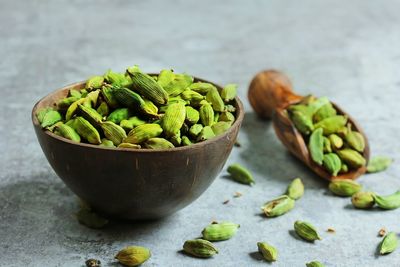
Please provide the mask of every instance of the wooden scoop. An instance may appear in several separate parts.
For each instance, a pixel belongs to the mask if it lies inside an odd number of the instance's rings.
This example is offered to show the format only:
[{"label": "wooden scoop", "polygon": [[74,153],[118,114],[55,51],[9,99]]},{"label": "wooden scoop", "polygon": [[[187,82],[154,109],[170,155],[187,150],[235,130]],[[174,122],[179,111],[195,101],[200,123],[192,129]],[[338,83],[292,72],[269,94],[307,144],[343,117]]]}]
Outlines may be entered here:
[{"label": "wooden scoop", "polygon": [[[301,133],[297,130],[288,116],[286,108],[291,105],[300,102],[304,97],[295,94],[292,89],[292,84],[286,75],[275,70],[268,70],[258,73],[253,79],[249,87],[248,95],[249,101],[254,110],[261,118],[268,119],[272,119],[274,129],[278,137],[291,153],[302,161],[315,173],[321,177],[328,180],[337,179],[355,179],[366,172],[366,167],[364,166],[354,170],[349,170],[349,172],[333,176],[322,167],[315,163],[311,158],[306,144]],[[368,140],[366,136],[355,120],[334,103],[332,103],[338,114],[346,115],[354,130],[360,132],[363,136],[365,140],[365,147],[363,155],[368,164],[369,156],[369,147]]]}]

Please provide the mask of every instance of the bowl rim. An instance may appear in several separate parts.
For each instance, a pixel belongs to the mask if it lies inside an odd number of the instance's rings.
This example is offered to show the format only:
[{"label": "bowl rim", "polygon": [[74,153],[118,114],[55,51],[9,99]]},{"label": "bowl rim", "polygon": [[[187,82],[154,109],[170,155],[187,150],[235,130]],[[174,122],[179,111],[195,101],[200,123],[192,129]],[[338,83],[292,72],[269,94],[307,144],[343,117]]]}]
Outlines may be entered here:
[{"label": "bowl rim", "polygon": [[[145,148],[135,149],[129,148],[107,147],[86,143],[79,143],[57,135],[48,130],[43,130],[40,125],[38,120],[35,114],[36,114],[39,105],[45,100],[51,96],[56,94],[69,88],[82,85],[87,81],[76,82],[55,90],[49,93],[38,101],[34,105],[31,112],[31,116],[32,122],[35,128],[39,128],[42,132],[50,137],[66,143],[74,145],[88,148],[104,150],[125,152],[146,153],[164,153],[182,151],[199,148],[218,141],[224,138],[230,134],[236,128],[240,128],[240,124],[242,123],[244,116],[244,109],[243,105],[238,96],[235,97],[235,100],[237,107],[236,115],[234,123],[231,126],[226,132],[210,139],[187,146],[176,147],[172,148],[164,149],[151,149]],[[223,88],[217,84],[204,79],[193,76],[195,81],[211,83],[219,89],[221,90]],[[158,75],[158,73],[146,73],[152,75]]]}]

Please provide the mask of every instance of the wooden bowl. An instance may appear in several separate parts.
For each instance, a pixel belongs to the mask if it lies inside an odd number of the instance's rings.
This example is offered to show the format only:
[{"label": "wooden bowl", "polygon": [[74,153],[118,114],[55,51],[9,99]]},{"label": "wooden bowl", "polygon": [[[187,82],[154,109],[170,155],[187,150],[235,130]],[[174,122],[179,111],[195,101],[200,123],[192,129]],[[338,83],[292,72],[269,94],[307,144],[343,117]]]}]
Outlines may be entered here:
[{"label": "wooden bowl", "polygon": [[[70,89],[80,89],[84,87],[85,82],[80,82],[59,89],[48,95],[36,103],[32,111],[32,121],[40,145],[48,161],[56,173],[73,192],[79,197],[90,204],[92,208],[101,214],[111,217],[131,220],[154,219],[169,215],[183,208],[198,198],[212,183],[223,167],[231,151],[241,125],[244,114],[242,103],[236,97],[236,120],[232,126],[227,132],[212,139],[188,146],[169,149],[165,150],[108,148],[84,143],[77,143],[58,136],[41,128],[35,114],[40,108],[55,106],[58,101],[66,96]],[[195,81],[206,81],[195,77]],[[213,84],[220,90],[220,86]]]}]

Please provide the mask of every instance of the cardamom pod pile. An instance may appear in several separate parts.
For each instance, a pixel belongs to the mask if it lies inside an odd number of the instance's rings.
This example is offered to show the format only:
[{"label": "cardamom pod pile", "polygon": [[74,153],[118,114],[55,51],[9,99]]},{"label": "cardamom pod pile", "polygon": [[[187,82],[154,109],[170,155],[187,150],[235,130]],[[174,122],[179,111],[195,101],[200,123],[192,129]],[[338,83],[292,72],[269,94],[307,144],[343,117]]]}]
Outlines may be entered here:
[{"label": "cardamom pod pile", "polygon": [[84,142],[107,147],[161,149],[165,149],[182,146],[186,146],[212,138],[223,133],[229,129],[235,120],[235,112],[234,99],[236,95],[236,84],[228,84],[220,91],[212,84],[205,82],[195,82],[191,75],[175,73],[171,70],[162,70],[156,77],[141,72],[138,66],[127,68],[126,73],[119,73],[109,70],[102,76],[94,76],[87,80],[85,88],[80,90],[70,90],[68,96],[57,103],[57,108],[45,108],[38,111],[37,117],[42,127],[60,136],[76,142]]},{"label": "cardamom pod pile", "polygon": [[363,156],[365,145],[365,141],[362,134],[354,130],[353,126],[345,115],[340,115],[329,100],[325,97],[317,98],[313,96],[307,96],[300,103],[289,106],[287,109],[289,116],[296,128],[303,136],[308,145],[310,156],[313,162],[325,168],[331,175],[336,176],[340,173],[346,173],[353,169],[357,169],[366,165],[366,160]]}]

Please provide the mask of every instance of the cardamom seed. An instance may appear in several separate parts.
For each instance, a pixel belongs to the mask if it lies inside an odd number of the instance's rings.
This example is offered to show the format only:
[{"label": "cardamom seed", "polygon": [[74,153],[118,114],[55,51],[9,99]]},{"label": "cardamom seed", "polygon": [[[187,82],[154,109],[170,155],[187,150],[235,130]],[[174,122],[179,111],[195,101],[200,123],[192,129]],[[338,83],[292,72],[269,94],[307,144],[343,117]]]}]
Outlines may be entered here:
[{"label": "cardamom seed", "polygon": [[96,259],[89,259],[85,261],[85,263],[86,267],[101,267],[101,261]]},{"label": "cardamom seed", "polygon": [[334,176],[337,176],[342,167],[342,163],[341,160],[337,154],[333,153],[328,153],[323,156],[323,165],[328,172]]},{"label": "cardamom seed", "polygon": [[232,100],[236,97],[237,91],[237,85],[235,84],[228,84],[222,89],[221,93],[221,97],[225,103],[226,103]]},{"label": "cardamom seed", "polygon": [[223,222],[219,223],[214,223],[209,225],[203,229],[202,234],[203,239],[210,241],[220,241],[227,240],[233,237],[236,233],[240,226],[241,225],[230,222]]},{"label": "cardamom seed", "polygon": [[236,181],[241,183],[250,185],[254,183],[255,183],[254,179],[252,175],[249,170],[239,164],[233,164],[229,166],[227,170],[230,175],[231,175],[232,179]]},{"label": "cardamom seed", "polygon": [[325,267],[325,265],[318,261],[311,261],[313,262],[306,263],[306,267]]},{"label": "cardamom seed", "polygon": [[282,196],[267,202],[263,205],[262,209],[266,216],[269,217],[275,217],[280,216],[288,212],[294,208],[295,202],[293,199],[286,195],[282,195]]},{"label": "cardamom seed", "polygon": [[388,210],[400,208],[400,190],[390,195],[382,196],[374,194],[374,199],[376,204],[382,209]]},{"label": "cardamom seed", "polygon": [[354,150],[346,148],[345,149],[339,150],[336,152],[341,159],[348,165],[353,168],[359,168],[363,166],[365,166],[366,162],[365,158],[358,152]]},{"label": "cardamom seed", "polygon": [[371,159],[370,160],[367,167],[367,172],[369,173],[373,173],[383,171],[385,170],[390,166],[393,161],[391,158],[384,156],[376,156]]},{"label": "cardamom seed", "polygon": [[362,186],[356,182],[352,180],[348,179],[335,179],[330,182],[329,187],[330,191],[336,195],[340,196],[344,196],[346,197],[351,196],[356,193],[360,191],[362,188]]},{"label": "cardamom seed", "polygon": [[394,251],[398,246],[398,241],[397,234],[394,232],[389,232],[383,239],[380,244],[380,246],[379,250],[381,255],[389,254],[390,253]]},{"label": "cardamom seed", "polygon": [[315,227],[309,223],[308,222],[300,221],[296,221],[294,224],[294,229],[298,236],[307,241],[313,242],[313,241],[317,240],[321,240],[321,239]]},{"label": "cardamom seed", "polygon": [[196,239],[192,240],[188,240],[184,243],[183,248],[184,251],[190,255],[201,258],[208,258],[213,256],[218,253],[218,249],[210,242],[206,240],[200,239]]},{"label": "cardamom seed", "polygon": [[257,242],[258,250],[262,255],[265,260],[269,262],[276,261],[278,256],[278,252],[276,248],[272,246],[265,242]]},{"label": "cardamom seed", "polygon": [[374,195],[372,192],[357,192],[352,195],[351,201],[354,207],[358,208],[359,209],[367,209],[371,208],[375,204]]},{"label": "cardamom seed", "polygon": [[119,251],[115,257],[121,264],[131,267],[140,265],[146,261],[151,257],[151,254],[150,250],[144,247],[138,246],[129,246]]},{"label": "cardamom seed", "polygon": [[321,128],[316,128],[312,133],[310,137],[308,146],[312,160],[319,165],[322,165],[324,156],[323,151],[324,144],[323,133],[323,129]]},{"label": "cardamom seed", "polygon": [[301,198],[304,194],[304,185],[301,179],[299,178],[295,178],[289,185],[287,189],[287,195],[291,198],[295,200],[297,200]]},{"label": "cardamom seed", "polygon": [[329,117],[324,119],[320,121],[313,126],[316,128],[322,128],[323,130],[323,134],[326,135],[332,134],[337,132],[340,128],[346,125],[347,121],[347,117],[346,116],[338,115],[334,115],[336,116]]}]

